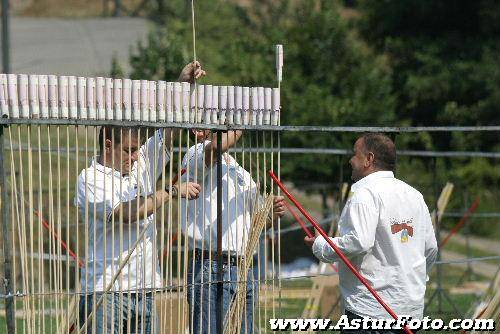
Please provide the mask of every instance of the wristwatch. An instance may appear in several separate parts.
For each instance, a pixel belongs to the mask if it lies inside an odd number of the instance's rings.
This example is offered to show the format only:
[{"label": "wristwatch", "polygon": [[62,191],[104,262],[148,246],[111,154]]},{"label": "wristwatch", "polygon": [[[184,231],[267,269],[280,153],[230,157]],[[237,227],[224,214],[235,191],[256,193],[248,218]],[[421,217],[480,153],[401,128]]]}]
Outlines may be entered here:
[{"label": "wristwatch", "polygon": [[[174,185],[172,185],[171,192],[171,194],[173,198],[178,196],[178,190],[176,186]],[[169,189],[168,185],[165,189],[165,192],[166,190],[168,194],[169,192],[170,194]]]}]

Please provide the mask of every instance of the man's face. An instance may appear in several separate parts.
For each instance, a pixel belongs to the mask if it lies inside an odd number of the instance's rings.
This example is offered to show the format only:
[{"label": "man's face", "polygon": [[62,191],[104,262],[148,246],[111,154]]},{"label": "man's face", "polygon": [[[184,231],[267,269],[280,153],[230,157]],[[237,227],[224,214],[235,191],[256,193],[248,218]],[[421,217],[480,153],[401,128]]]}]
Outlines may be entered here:
[{"label": "man's face", "polygon": [[193,130],[194,133],[196,137],[197,141],[198,142],[202,142],[207,139],[210,134],[210,130]]},{"label": "man's face", "polygon": [[122,175],[125,174],[129,174],[135,161],[137,161],[139,156],[140,140],[137,134],[131,133],[129,134],[128,130],[123,130],[122,133],[121,143],[115,144],[112,154],[114,158],[114,168],[120,171]]},{"label": "man's face", "polygon": [[369,153],[365,153],[364,142],[363,138],[359,138],[355,143],[354,148],[354,154],[349,161],[351,165],[352,169],[352,173],[351,178],[355,183],[364,177],[369,174],[371,163],[369,160]]}]

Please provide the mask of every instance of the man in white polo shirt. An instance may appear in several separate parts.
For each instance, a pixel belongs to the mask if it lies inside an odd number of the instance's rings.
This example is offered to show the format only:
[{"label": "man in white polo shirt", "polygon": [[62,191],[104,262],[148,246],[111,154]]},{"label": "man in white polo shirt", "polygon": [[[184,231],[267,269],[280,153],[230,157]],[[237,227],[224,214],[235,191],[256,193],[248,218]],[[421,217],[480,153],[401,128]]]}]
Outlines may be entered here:
[{"label": "man in white polo shirt", "polygon": [[[169,195],[168,189],[156,189],[156,183],[170,158],[168,153],[162,148],[170,146],[170,129],[154,130],[136,127],[102,126],[99,133],[100,154],[92,159],[91,165],[79,174],[75,202],[79,209],[86,227],[84,244],[86,256],[85,265],[81,271],[82,296],[80,300],[80,324],[83,325],[92,311],[94,320],[87,323],[87,333],[152,333],[155,328],[154,303],[150,289],[161,287],[161,279],[156,251],[154,214],[171,196],[192,199],[197,198],[200,188],[199,184],[188,182],[174,185]],[[190,81],[205,74],[198,63],[192,63],[185,66],[178,80]],[[112,281],[129,252],[131,255],[116,281]],[[133,247],[144,228],[148,228],[134,251]],[[105,292],[104,304],[98,308],[95,304]],[[143,144],[141,138],[153,135]],[[111,291],[105,291],[111,283]]]},{"label": "man in white polo shirt", "polygon": [[[383,134],[370,133],[360,136],[354,146],[354,154],[350,161],[352,168],[352,179],[355,183],[351,187],[352,196],[346,204],[339,220],[339,237],[330,238],[350,260],[354,266],[398,316],[404,315],[422,319],[427,276],[437,254],[437,244],[428,208],[421,193],[402,181],[395,178],[393,174],[396,166],[396,149],[392,140]],[[387,319],[391,317],[379,304],[366,288],[342,262],[323,237],[304,238],[307,245],[312,246],[313,253],[320,261],[327,262],[339,261],[340,288],[346,314],[349,319],[360,318],[367,316],[376,319]],[[361,330],[345,331],[347,333],[374,333],[377,331]]]},{"label": "man in white polo shirt", "polygon": [[[198,144],[191,147],[183,158],[183,167],[189,169],[183,177],[187,180],[200,183],[201,189],[199,198],[193,201],[183,201],[182,209],[182,231],[189,239],[190,249],[194,249],[194,268],[190,260],[188,272],[188,298],[190,317],[190,325],[194,334],[217,333],[217,302],[217,284],[208,284],[217,281],[217,182],[216,143],[215,135],[207,131],[194,131]],[[223,311],[224,317],[237,290],[238,264],[244,255],[252,220],[252,213],[259,196],[257,186],[250,174],[226,151],[236,143],[242,135],[242,131],[229,131],[222,135],[222,145],[221,149],[224,153],[222,160],[222,200],[223,204],[222,219],[223,281]],[[248,270],[247,279],[247,293],[241,333],[253,333],[253,311],[255,307],[257,293],[252,270]],[[273,211],[275,219],[284,214],[283,197],[275,197]]]}]

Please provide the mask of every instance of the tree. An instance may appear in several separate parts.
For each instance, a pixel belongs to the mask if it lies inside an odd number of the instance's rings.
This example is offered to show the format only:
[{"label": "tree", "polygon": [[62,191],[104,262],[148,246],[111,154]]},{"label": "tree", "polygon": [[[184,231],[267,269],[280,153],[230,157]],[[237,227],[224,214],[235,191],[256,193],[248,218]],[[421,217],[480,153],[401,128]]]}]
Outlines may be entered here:
[{"label": "tree", "polygon": [[[284,81],[282,87],[282,124],[319,125],[391,125],[394,121],[394,99],[391,89],[391,73],[383,57],[378,57],[352,33],[347,22],[340,15],[340,5],[331,1],[279,1],[259,0],[257,5],[247,7],[229,2],[217,0],[208,2],[197,2],[196,13],[197,55],[209,74],[206,80],[212,83],[275,86],[274,44],[284,43],[285,53]],[[163,20],[164,24],[155,28],[145,45],[139,44],[131,59],[134,77],[147,77],[157,79],[172,79],[182,64],[192,59],[190,8],[184,1],[170,1],[166,12],[169,17]],[[303,155],[288,157],[283,165],[283,172],[287,178],[307,182],[338,179],[338,170],[346,165],[344,159],[342,166],[336,157]],[[352,147],[352,137],[300,133],[283,136],[282,145],[292,147]]]},{"label": "tree", "polygon": [[[491,0],[469,1],[436,0],[378,1],[361,0],[357,7],[361,14],[356,25],[364,39],[380,53],[386,56],[392,69],[393,90],[397,97],[397,118],[412,125],[500,125],[500,2]],[[451,179],[471,199],[481,193],[481,210],[497,210],[500,177],[497,161],[490,159],[441,159],[441,183]],[[409,148],[443,150],[500,151],[500,137],[498,133],[457,133],[425,134],[404,139]],[[475,233],[481,230],[486,234],[491,234],[491,226],[478,224],[474,229]],[[452,208],[462,208],[462,198],[455,196]]]}]

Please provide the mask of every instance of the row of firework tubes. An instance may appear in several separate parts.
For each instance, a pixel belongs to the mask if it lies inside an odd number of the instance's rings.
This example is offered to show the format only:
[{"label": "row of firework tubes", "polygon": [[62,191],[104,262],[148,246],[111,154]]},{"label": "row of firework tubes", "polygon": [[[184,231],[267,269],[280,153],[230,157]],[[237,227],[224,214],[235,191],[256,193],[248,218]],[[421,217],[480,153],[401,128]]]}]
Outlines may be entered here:
[{"label": "row of firework tubes", "polygon": [[2,116],[14,119],[22,118],[102,120],[113,120],[202,124],[233,125],[279,125],[280,107],[280,90],[275,88],[203,85],[189,83],[123,79],[46,75],[0,74],[0,104]]}]

